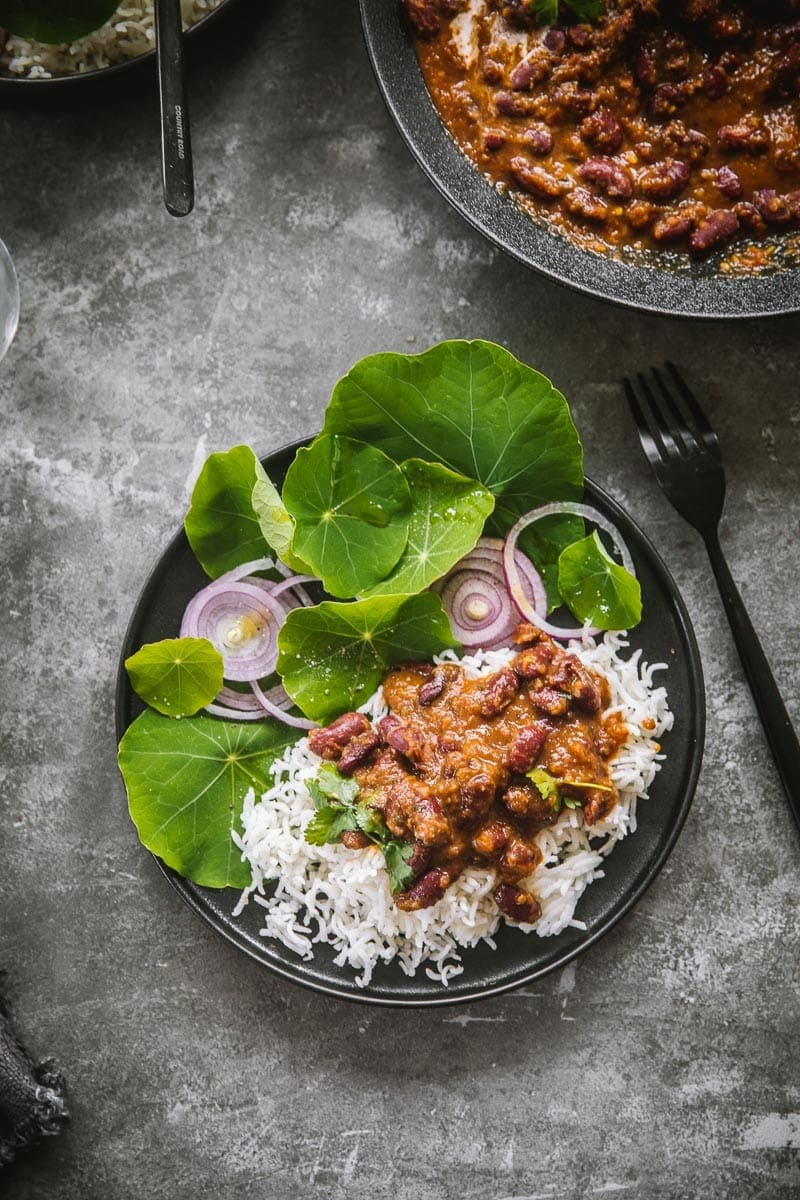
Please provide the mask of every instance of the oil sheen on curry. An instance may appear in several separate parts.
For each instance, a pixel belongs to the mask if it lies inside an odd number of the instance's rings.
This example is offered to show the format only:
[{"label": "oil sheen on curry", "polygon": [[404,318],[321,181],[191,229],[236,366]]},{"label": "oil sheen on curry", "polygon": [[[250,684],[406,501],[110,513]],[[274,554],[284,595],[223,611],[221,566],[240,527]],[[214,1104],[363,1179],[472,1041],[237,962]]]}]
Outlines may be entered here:
[{"label": "oil sheen on curry", "polygon": [[[329,726],[309,733],[311,751],[337,764],[340,773],[355,778],[361,798],[381,813],[393,836],[412,842],[414,882],[394,899],[398,907],[410,912],[433,905],[468,865],[492,869],[496,877],[494,900],[508,920],[535,923],[541,912],[537,898],[519,885],[542,861],[536,835],[557,820],[563,805],[580,809],[589,827],[616,806],[617,795],[607,764],[627,737],[627,727],[617,713],[606,713],[610,700],[608,682],[531,625],[521,625],[513,638],[520,648],[508,665],[479,679],[468,679],[458,664],[407,664],[389,672],[382,686],[389,713],[373,727],[362,713],[346,713]],[[354,849],[368,846],[370,841],[357,831],[342,834],[342,843]]]},{"label": "oil sheen on curry", "polygon": [[800,3],[787,0],[604,0],[601,15],[591,23],[569,24],[569,10],[561,4],[562,25],[540,28],[527,0],[404,0],[426,83],[445,124],[461,148],[496,187],[509,190],[534,215],[545,218],[580,243],[599,249],[669,247],[698,257],[746,237],[750,246],[743,265],[763,266],[772,254],[764,235],[800,227]]}]

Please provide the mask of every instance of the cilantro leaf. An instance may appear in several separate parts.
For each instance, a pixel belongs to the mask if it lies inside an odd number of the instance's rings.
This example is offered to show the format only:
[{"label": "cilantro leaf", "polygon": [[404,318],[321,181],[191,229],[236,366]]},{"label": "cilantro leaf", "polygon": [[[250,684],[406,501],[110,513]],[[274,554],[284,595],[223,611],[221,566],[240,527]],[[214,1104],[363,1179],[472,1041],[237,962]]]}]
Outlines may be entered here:
[{"label": "cilantro leaf", "polygon": [[326,762],[321,765],[313,782],[324,797],[337,801],[341,804],[352,805],[357,799],[359,792],[358,786],[355,780],[343,777],[333,762]]},{"label": "cilantro leaf", "polygon": [[414,847],[412,843],[395,840],[389,840],[383,846],[383,852],[387,871],[389,875],[391,890],[393,894],[401,892],[413,882],[415,875],[408,865],[414,853]]},{"label": "cilantro leaf", "polygon": [[556,812],[560,807],[560,796],[557,780],[545,770],[537,767],[527,772],[527,776],[534,784],[537,788],[543,800],[548,801],[555,798],[556,804]]},{"label": "cilantro leaf", "polygon": [[[531,14],[537,18],[540,24],[551,25],[558,23],[558,13],[559,5],[558,0],[529,0],[528,7]],[[568,9],[581,21],[590,21],[596,19],[602,12],[602,0],[564,0],[564,6]]]},{"label": "cilantro leaf", "polygon": [[382,813],[371,805],[367,800],[358,805],[355,811],[358,827],[363,833],[377,841],[384,842],[388,837],[388,830]]},{"label": "cilantro leaf", "polygon": [[581,802],[575,798],[564,796],[563,801],[564,806],[570,809],[577,809],[582,807]]},{"label": "cilantro leaf", "polygon": [[357,829],[355,811],[350,807],[344,807],[325,804],[316,809],[315,813],[305,829],[305,841],[313,845],[322,845],[339,842],[341,836],[345,831]]}]

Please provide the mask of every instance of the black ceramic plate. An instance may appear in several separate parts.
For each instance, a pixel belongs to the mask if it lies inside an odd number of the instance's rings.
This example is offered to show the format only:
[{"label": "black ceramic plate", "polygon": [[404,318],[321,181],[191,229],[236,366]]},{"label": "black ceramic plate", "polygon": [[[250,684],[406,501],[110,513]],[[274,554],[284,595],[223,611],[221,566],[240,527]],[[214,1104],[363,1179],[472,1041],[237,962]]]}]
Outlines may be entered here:
[{"label": "black ceramic plate", "polygon": [[[632,650],[642,646],[645,660],[670,663],[668,675],[658,678],[666,683],[676,725],[663,743],[668,755],[646,801],[639,806],[639,829],[619,844],[604,866],[606,876],[587,888],[575,915],[587,923],[587,931],[570,928],[555,938],[540,939],[503,924],[498,932],[496,952],[483,945],[463,952],[464,971],[445,988],[427,978],[422,967],[412,980],[395,964],[378,967],[368,988],[357,988],[352,970],[334,965],[331,947],[316,946],[314,960],[306,963],[281,945],[259,937],[260,907],[252,902],[236,920],[230,916],[239,893],[202,888],[185,880],[159,862],[165,875],[190,908],[226,939],[277,974],[321,992],[380,1005],[431,1006],[475,1000],[517,987],[560,967],[594,943],[628,911],[654,879],[674,846],[692,799],[702,759],[705,722],[705,703],[702,672],[694,634],[678,590],[657,552],[629,516],[604,491],[587,481],[586,497],[618,525],[632,553],[643,591],[644,619],[631,638]],[[144,706],[130,689],[123,661],[144,643],[176,636],[184,609],[192,595],[208,582],[181,530],[159,559],[135,607],[122,651],[117,688],[117,735],[119,739]],[[268,473],[280,485],[299,443],[283,448],[263,461]]]},{"label": "black ceramic plate", "polygon": [[[687,262],[683,258],[625,261],[585,250],[530,217],[510,196],[502,197],[457,147],[440,119],[424,82],[412,39],[403,20],[399,0],[360,0],[362,21],[367,47],[376,77],[391,114],[414,157],[445,198],[483,235],[528,266],[562,283],[592,295],[638,309],[669,315],[714,318],[752,317],[800,312],[800,265],[788,261],[768,274],[731,276],[719,271],[719,257],[700,262]],[[778,262],[786,242],[778,243]]]},{"label": "black ceramic plate", "polygon": [[[111,93],[124,90],[155,69],[155,49],[142,55],[119,62],[107,67],[80,74],[57,76],[49,79],[31,78],[12,75],[6,70],[0,72],[0,98],[4,103],[28,105],[71,104],[104,93]],[[237,4],[238,0],[222,0],[218,6],[186,31],[187,46],[190,57],[209,44],[209,39],[217,37],[223,21]]]}]

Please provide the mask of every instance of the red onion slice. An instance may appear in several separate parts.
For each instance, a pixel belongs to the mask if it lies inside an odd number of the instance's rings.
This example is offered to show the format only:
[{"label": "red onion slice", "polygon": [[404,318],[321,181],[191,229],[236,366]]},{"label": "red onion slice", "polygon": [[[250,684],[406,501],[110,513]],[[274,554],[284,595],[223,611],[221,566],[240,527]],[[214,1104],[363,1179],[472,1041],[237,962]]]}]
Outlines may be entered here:
[{"label": "red onion slice", "polygon": [[596,637],[604,632],[598,628],[582,626],[567,628],[554,625],[546,620],[546,605],[543,614],[528,600],[518,564],[516,544],[521,533],[533,523],[550,516],[568,514],[582,517],[606,532],[610,536],[615,551],[621,559],[624,567],[635,577],[635,570],[632,558],[625,543],[615,526],[601,513],[593,507],[578,502],[556,502],[539,507],[520,517],[506,537],[503,552],[503,566],[508,589],[519,612],[525,619],[552,637],[567,640],[587,636]]},{"label": "red onion slice", "polygon": [[255,697],[266,713],[293,727],[309,730],[317,727],[316,723],[305,718],[297,717],[284,711],[270,700],[264,693],[256,681],[251,681],[251,687]]},{"label": "red onion slice", "polygon": [[249,682],[271,674],[277,662],[277,633],[286,616],[286,607],[262,588],[243,582],[216,581],[199,592],[186,607],[179,635],[206,638],[222,653],[224,678],[238,682]]},{"label": "red onion slice", "polygon": [[[491,649],[507,644],[519,620],[510,601],[503,572],[502,561],[503,544],[499,539],[481,538],[472,552],[462,558],[448,574],[434,585],[449,616],[454,635],[465,647]],[[516,551],[516,561],[527,596],[531,603],[546,612],[546,593],[539,574],[522,552]]]},{"label": "red onion slice", "polygon": [[214,716],[229,720],[249,721],[264,720],[265,716],[264,710],[259,707],[255,710],[249,711],[244,711],[213,703],[205,706],[205,711]]},{"label": "red onion slice", "polygon": [[276,569],[276,562],[270,557],[264,557],[259,559],[240,564],[217,578],[216,583],[229,582],[238,582],[244,580],[248,576],[259,570],[272,570]]}]

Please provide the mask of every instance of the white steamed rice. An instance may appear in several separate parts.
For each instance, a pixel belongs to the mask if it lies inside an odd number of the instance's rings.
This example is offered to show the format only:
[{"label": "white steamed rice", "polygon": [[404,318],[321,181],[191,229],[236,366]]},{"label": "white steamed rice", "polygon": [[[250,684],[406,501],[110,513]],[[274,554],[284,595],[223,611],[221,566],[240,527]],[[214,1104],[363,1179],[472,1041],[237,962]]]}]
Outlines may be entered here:
[{"label": "white steamed rice", "polygon": [[[311,846],[304,839],[304,828],[315,809],[304,782],[318,771],[320,762],[302,737],[272,765],[274,785],[257,800],[251,788],[245,800],[242,817],[243,833],[232,836],[252,870],[252,880],[233,912],[238,915],[251,898],[264,909],[263,937],[276,939],[306,960],[313,957],[313,943],[328,942],[336,951],[335,963],[355,970],[359,986],[367,986],[377,963],[397,960],[404,973],[412,975],[423,962],[428,976],[445,984],[463,970],[458,949],[491,939],[502,919],[491,896],[495,885],[493,871],[472,867],[464,871],[435,906],[415,912],[405,913],[394,906],[381,853],[375,849],[350,850],[340,845]],[[612,691],[611,711],[619,710],[629,727],[629,738],[608,765],[619,792],[619,803],[607,817],[587,831],[580,810],[564,809],[556,822],[537,836],[544,860],[524,883],[538,898],[543,912],[536,925],[520,927],[545,938],[571,926],[586,928],[574,915],[577,902],[589,883],[603,875],[602,864],[617,842],[635,829],[637,800],[646,796],[661,761],[659,739],[673,724],[665,687],[653,687],[652,676],[666,664],[645,665],[638,650],[626,660],[620,654],[628,647],[623,634],[607,634],[597,645],[590,639],[570,647],[586,666],[605,674]],[[470,678],[494,671],[514,657],[511,649],[480,653],[459,659],[449,652],[440,659],[460,662]],[[374,721],[386,712],[380,690],[361,709]],[[265,891],[266,882],[278,880],[274,890]]]},{"label": "white steamed rice", "polygon": [[[70,45],[47,44],[10,35],[0,59],[0,65],[13,74],[35,79],[94,71],[143,54],[155,48],[154,9],[153,0],[124,0],[109,21],[98,30]],[[181,0],[184,28],[195,24],[220,4],[222,0]]]}]

